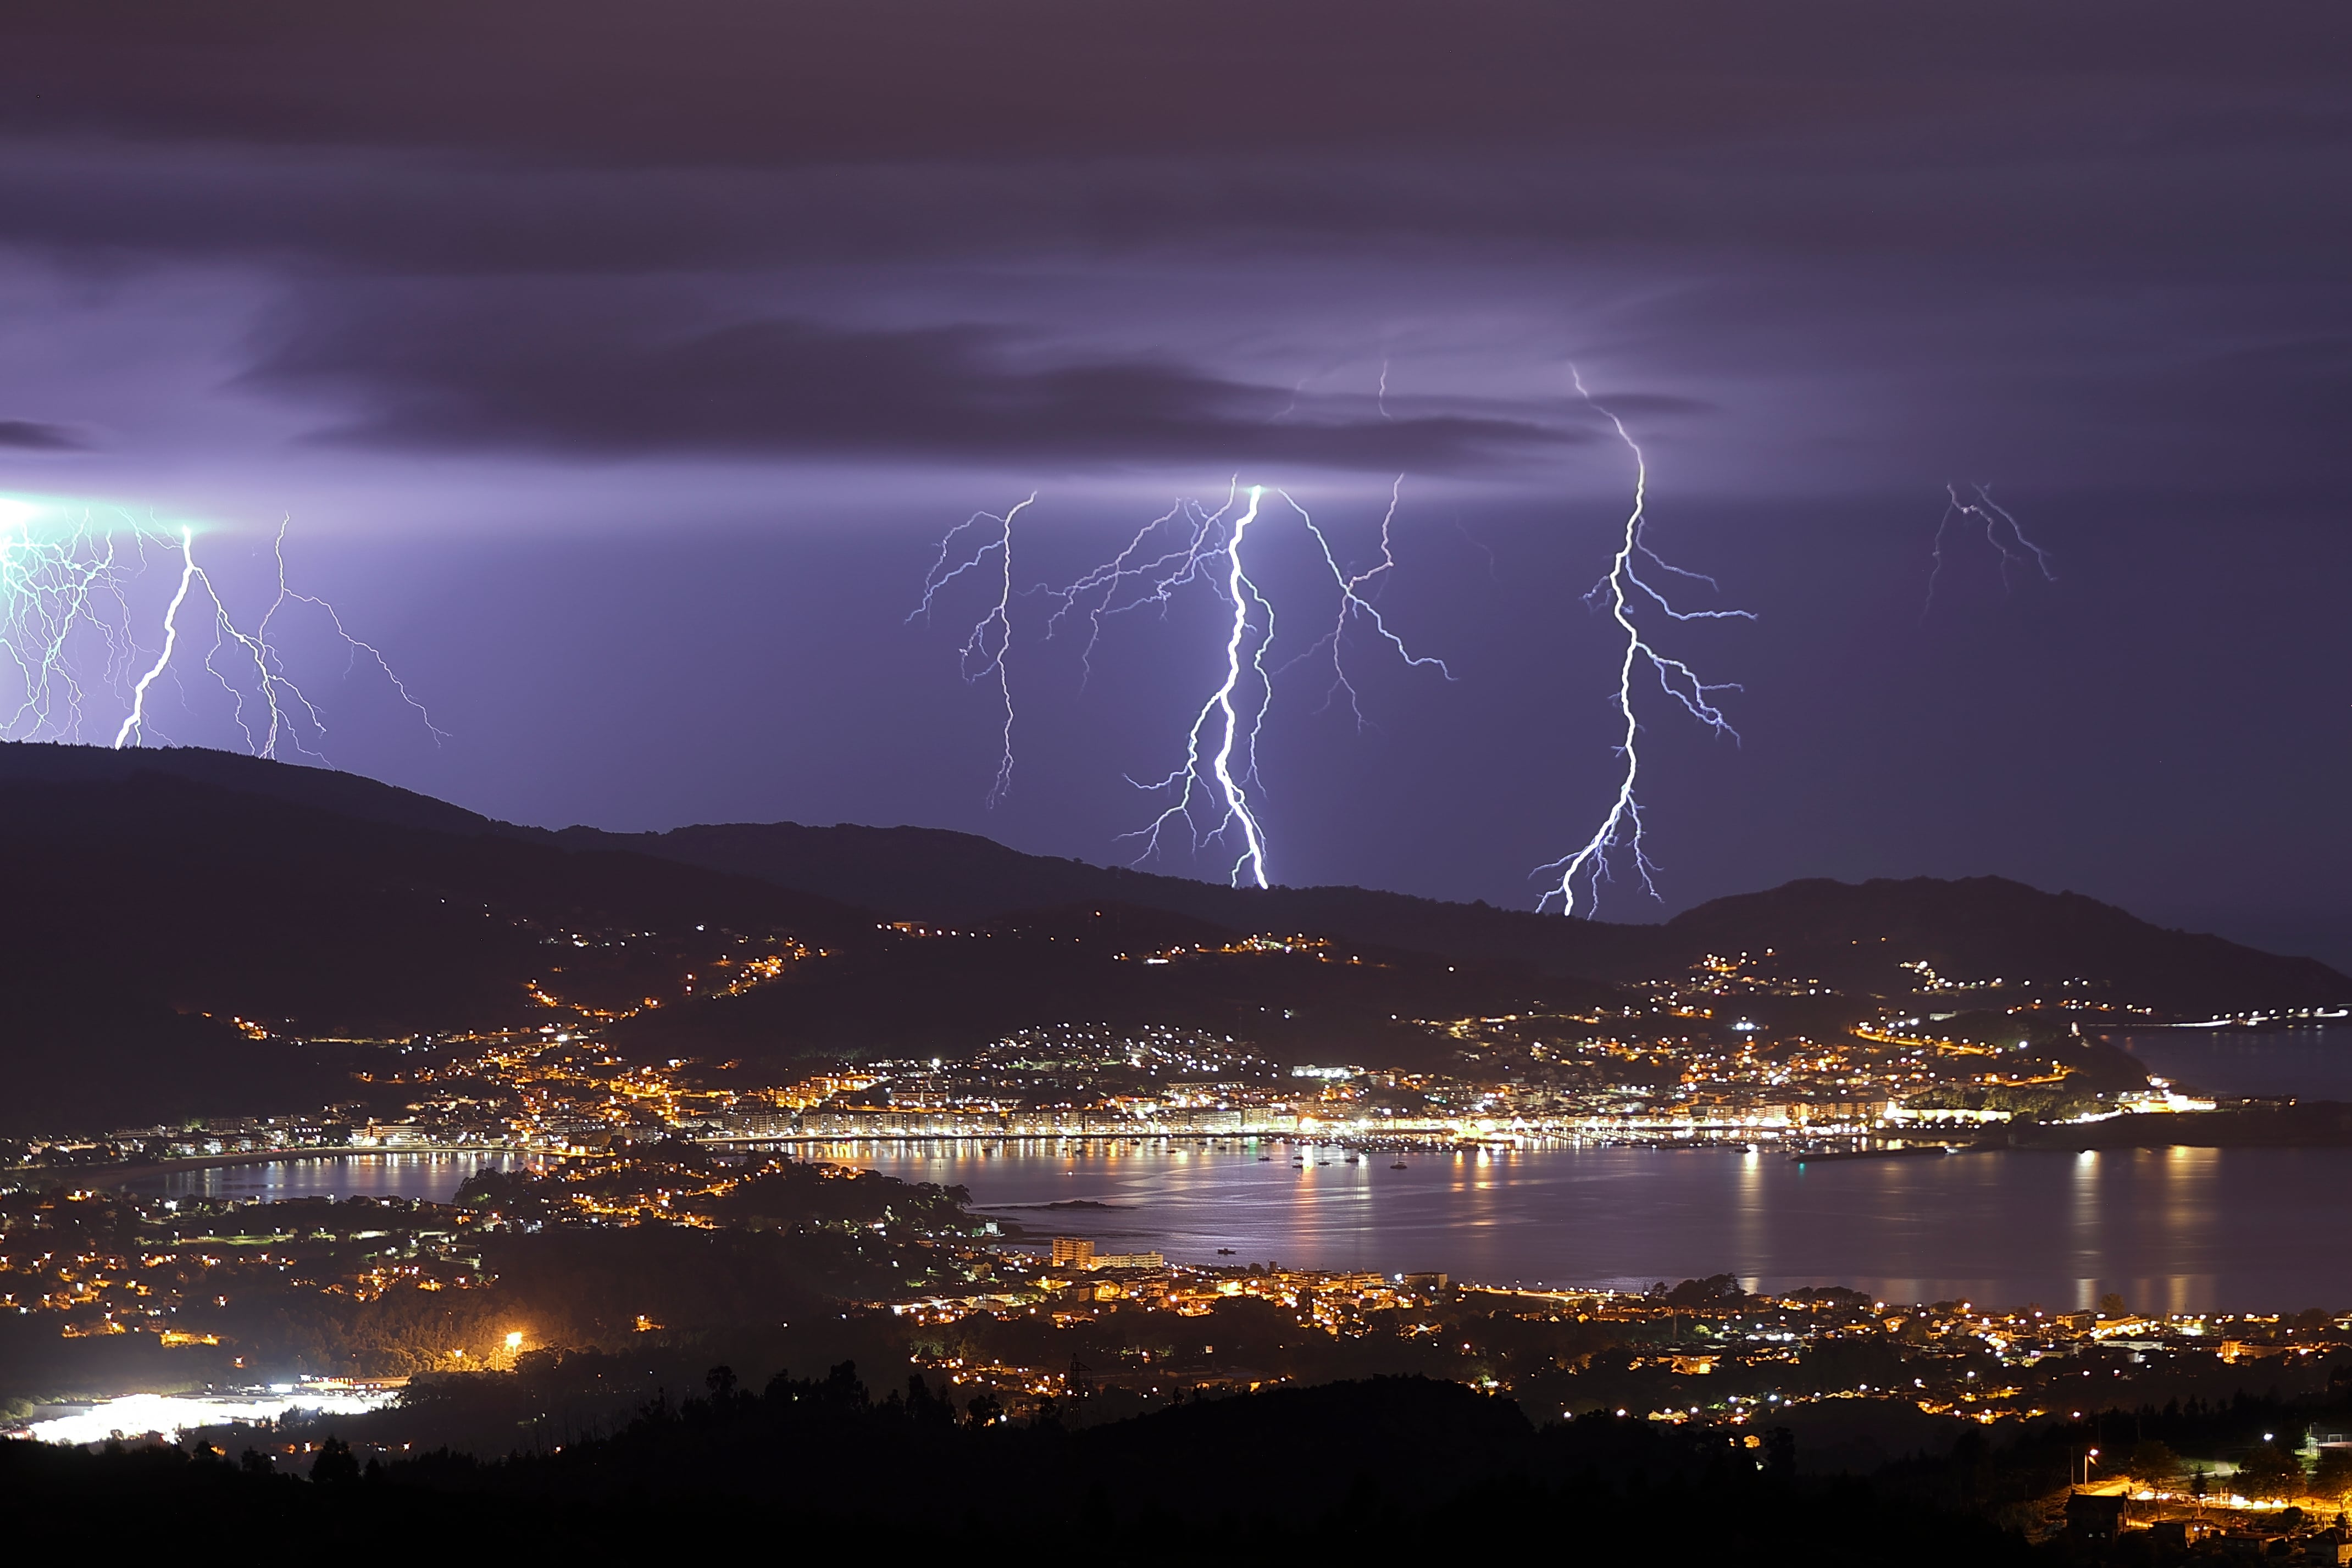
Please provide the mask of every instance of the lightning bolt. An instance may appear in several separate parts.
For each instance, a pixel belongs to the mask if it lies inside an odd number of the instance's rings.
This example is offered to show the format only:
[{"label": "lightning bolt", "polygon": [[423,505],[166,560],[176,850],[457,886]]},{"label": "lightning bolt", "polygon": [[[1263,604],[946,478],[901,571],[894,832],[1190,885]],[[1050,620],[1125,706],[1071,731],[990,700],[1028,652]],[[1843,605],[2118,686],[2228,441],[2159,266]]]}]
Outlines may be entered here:
[{"label": "lightning bolt", "polygon": [[[1164,613],[1177,590],[1199,579],[1208,564],[1224,551],[1223,519],[1234,500],[1229,494],[1227,505],[1213,514],[1185,498],[1139,529],[1120,553],[1063,589],[1048,591],[1060,603],[1046,620],[1046,636],[1051,641],[1065,620],[1085,598],[1090,634],[1081,654],[1081,691],[1091,679],[1091,658],[1101,639],[1106,618],[1156,605]],[[1154,537],[1173,524],[1184,531],[1178,543],[1156,555],[1145,555]],[[1139,583],[1134,597],[1114,604],[1129,582]]]},{"label": "lightning bolt", "polygon": [[1719,588],[1715,579],[1670,564],[1646,543],[1646,462],[1642,450],[1617,415],[1595,400],[1571,363],[1570,379],[1585,403],[1607,420],[1634,462],[1633,500],[1608,573],[1584,596],[1588,606],[1601,601],[1625,640],[1613,701],[1624,728],[1616,751],[1623,766],[1611,807],[1591,838],[1579,850],[1537,869],[1536,876],[1558,872],[1559,883],[1538,901],[1541,910],[1557,895],[1563,915],[1575,915],[1579,878],[1585,879],[1589,904],[1597,904],[1601,882],[1612,879],[1611,852],[1628,854],[1645,891],[1657,896],[1643,840],[1643,825],[1637,793],[1640,765],[1634,691],[1636,670],[1646,660],[1664,690],[1692,716],[1719,735],[1739,737],[1714,700],[1717,694],[1741,690],[1735,683],[1707,684],[1685,663],[1660,653],[1643,633],[1635,611],[1658,613],[1674,622],[1756,618],[1745,610],[1680,610],[1640,572],[1643,560],[1670,575]]},{"label": "lightning bolt", "polygon": [[131,708],[115,737],[113,747],[119,750],[128,744],[139,744],[143,734],[145,695],[150,685],[169,667],[178,640],[177,615],[196,576],[192,546],[192,529],[182,528],[183,566],[177,589],[168,606],[163,621],[164,635],[163,647],[153,665],[139,677],[132,693]]},{"label": "lightning bolt", "polygon": [[[1139,528],[1118,553],[1063,587],[1035,586],[1055,605],[1045,621],[1047,642],[1082,618],[1087,633],[1079,655],[1082,690],[1092,675],[1092,659],[1111,619],[1149,608],[1165,614],[1181,589],[1205,582],[1230,606],[1221,680],[1192,714],[1181,765],[1158,780],[1127,779],[1139,789],[1166,797],[1167,804],[1150,822],[1121,839],[1142,841],[1136,864],[1155,857],[1172,825],[1185,823],[1195,852],[1210,842],[1239,843],[1228,882],[1268,886],[1266,837],[1251,791],[1260,786],[1256,753],[1272,704],[1276,674],[1266,666],[1275,634],[1276,609],[1247,568],[1246,544],[1260,520],[1268,486],[1242,487],[1236,478],[1216,508],[1184,497]],[[971,682],[994,675],[1007,718],[993,803],[1011,777],[1013,699],[1003,653],[1010,643],[1014,520],[1034,496],[1004,514],[976,512],[946,533],[909,622],[929,616],[949,583],[993,565],[996,592],[961,649],[962,673]],[[1339,594],[1332,628],[1289,664],[1330,649],[1334,683],[1330,701],[1344,692],[1360,727],[1368,722],[1345,663],[1345,643],[1351,622],[1367,622],[1411,668],[1433,667],[1450,681],[1454,675],[1443,660],[1415,653],[1391,626],[1371,596],[1376,584],[1395,568],[1393,528],[1402,482],[1398,478],[1381,522],[1377,560],[1360,572],[1343,568],[1328,536],[1304,506],[1284,490],[1273,492],[1296,513],[1315,543]]]},{"label": "lightning bolt", "polygon": [[[926,578],[920,601],[906,620],[929,619],[940,591],[964,573],[980,569],[992,553],[999,559],[999,592],[995,601],[976,622],[960,653],[960,665],[969,684],[994,675],[1003,706],[1002,747],[997,774],[985,800],[992,809],[1010,788],[1014,767],[1013,735],[1016,716],[1010,683],[1008,654],[1012,637],[1011,601],[1013,594],[1013,546],[1015,518],[1036,499],[1034,493],[1003,514],[976,512],[942,537],[939,557]],[[993,524],[996,537],[985,539],[950,567],[957,538],[968,530]]]},{"label": "lightning bolt", "polygon": [[1402,475],[1392,484],[1390,500],[1381,524],[1378,565],[1352,576],[1340,567],[1326,536],[1303,507],[1286,491],[1280,493],[1284,501],[1296,510],[1318,545],[1339,591],[1340,599],[1333,629],[1290,663],[1296,664],[1328,644],[1331,651],[1334,684],[1326,700],[1326,707],[1343,690],[1360,730],[1368,724],[1355,687],[1346,673],[1342,658],[1342,643],[1350,617],[1367,618],[1409,667],[1434,667],[1449,682],[1454,678],[1449,666],[1440,657],[1415,655],[1399,635],[1390,628],[1378,609],[1359,591],[1393,569],[1391,529],[1402,490]]},{"label": "lightning bolt", "polygon": [[[446,737],[378,648],[352,635],[332,603],[290,587],[283,550],[289,525],[282,522],[273,547],[278,593],[251,633],[239,627],[215,581],[194,559],[193,528],[172,532],[124,517],[118,528],[100,528],[84,513],[61,528],[46,518],[54,508],[0,498],[0,651],[16,668],[20,692],[15,710],[0,719],[0,738],[79,740],[93,685],[119,694],[126,710],[112,741],[117,747],[147,744],[156,732],[149,697],[155,683],[172,670],[189,632],[185,615],[200,590],[210,610],[213,637],[201,663],[231,699],[231,720],[251,753],[274,758],[284,745],[316,758],[301,734],[324,737],[325,716],[293,678],[271,635],[272,622],[291,604],[308,605],[321,612],[354,658],[365,652],[437,742]],[[178,558],[177,584],[163,614],[162,646],[152,662],[142,661],[128,595],[129,583],[146,564],[149,545],[163,547]],[[264,714],[248,718],[249,705],[258,703]]]},{"label": "lightning bolt", "polygon": [[[16,706],[0,720],[0,738],[79,738],[86,690],[67,653],[85,627],[102,640],[104,650],[100,679],[117,679],[129,653],[128,612],[121,599],[114,540],[91,534],[85,519],[77,521],[61,540],[43,539],[32,528],[35,507],[0,498],[0,653],[16,667],[19,695]],[[105,601],[112,600],[117,614],[111,618],[103,612]]]},{"label": "lightning bolt", "polygon": [[2047,551],[2025,535],[2014,516],[1992,500],[1988,485],[1974,486],[1975,500],[1964,502],[1954,486],[1947,484],[1948,505],[1937,525],[1931,548],[1931,568],[1922,615],[1923,622],[1932,610],[1938,581],[1945,563],[1946,538],[1957,519],[1973,518],[1982,523],[1987,539],[1998,554],[2004,590],[2010,588],[2011,568],[2035,567],[2044,581],[2056,581]]},{"label": "lightning bolt", "polygon": [[378,647],[350,633],[335,606],[323,599],[296,591],[289,586],[283,549],[289,523],[283,520],[273,543],[273,556],[277,569],[278,595],[257,626],[257,632],[265,641],[269,623],[289,601],[309,605],[324,613],[336,636],[350,649],[353,664],[362,653],[367,654],[402,701],[418,715],[438,747],[449,735],[435,726],[426,708],[412,693]]},{"label": "lightning bolt", "polygon": [[[1225,648],[1225,674],[1198,711],[1188,732],[1184,765],[1156,783],[1137,786],[1153,792],[1176,791],[1176,798],[1146,827],[1129,836],[1145,840],[1139,861],[1156,853],[1162,831],[1178,818],[1192,823],[1196,785],[1204,790],[1213,783],[1224,809],[1216,825],[1204,832],[1193,831],[1195,846],[1221,839],[1231,828],[1239,828],[1244,845],[1228,875],[1231,885],[1240,886],[1245,871],[1256,887],[1268,887],[1263,830],[1251,809],[1244,779],[1255,780],[1257,741],[1273,692],[1263,661],[1274,637],[1274,610],[1246,573],[1243,554],[1247,530],[1258,516],[1264,486],[1250,487],[1246,506],[1234,521],[1223,551],[1227,563],[1225,594],[1234,610]],[[1243,679],[1244,648],[1251,640],[1251,605],[1264,612],[1264,626],[1248,661],[1257,678],[1258,703],[1245,742],[1245,764],[1238,776],[1234,769],[1234,753],[1241,739],[1234,697]],[[1220,719],[1220,731],[1204,781],[1201,756],[1203,732]]]}]

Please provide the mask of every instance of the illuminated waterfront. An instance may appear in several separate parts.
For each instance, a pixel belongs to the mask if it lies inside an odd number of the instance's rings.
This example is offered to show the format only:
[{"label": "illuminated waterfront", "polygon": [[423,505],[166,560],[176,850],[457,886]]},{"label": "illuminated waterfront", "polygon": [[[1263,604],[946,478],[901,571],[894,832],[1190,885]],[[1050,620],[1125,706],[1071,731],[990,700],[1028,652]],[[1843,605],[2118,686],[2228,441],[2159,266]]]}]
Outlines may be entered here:
[{"label": "illuminated waterfront", "polygon": [[464,1181],[478,1171],[512,1169],[530,1161],[519,1154],[427,1153],[331,1155],[175,1171],[147,1177],[133,1184],[131,1190],[177,1197],[266,1201],[323,1196],[340,1199],[360,1197],[398,1197],[442,1203],[450,1202]]},{"label": "illuminated waterfront", "polygon": [[[1756,1289],[1843,1283],[1905,1302],[1954,1299],[2075,1309],[2116,1291],[2145,1311],[2273,1310],[2352,1301],[2352,1224],[2336,1197],[2352,1181],[2352,1150],[2178,1149],[2089,1154],[2017,1152],[1798,1165],[1777,1154],[1603,1146],[1364,1155],[1353,1166],[1338,1147],[1151,1140],[1141,1144],[866,1144],[811,1150],[903,1178],[968,1186],[978,1206],[1034,1233],[1089,1236],[1109,1251],[1160,1250],[1187,1261],[1268,1260],[1308,1268],[1446,1271],[1463,1280],[1633,1286],[1729,1270]],[[1018,1207],[1072,1202],[1114,1206],[1055,1209]]]},{"label": "illuminated waterfront", "polygon": [[[1255,1261],[1391,1273],[1439,1270],[1467,1280],[1630,1286],[1731,1270],[1759,1289],[1843,1282],[1904,1301],[1955,1299],[2076,1309],[2114,1290],[2147,1311],[2274,1310],[2352,1303],[2352,1225],[2331,1197],[2352,1182],[2352,1149],[2174,1148],[2083,1154],[2019,1151],[1905,1159],[1792,1163],[1781,1152],[1588,1145],[1388,1153],[1259,1140],[1142,1137],[1083,1140],[860,1140],[778,1146],[909,1179],[968,1186],[979,1205],[1034,1236],[1083,1235],[1115,1251],[1158,1250],[1188,1262]],[[148,1178],[140,1190],[205,1197],[401,1197],[446,1202],[469,1174],[524,1163],[510,1154],[405,1152],[224,1166]],[[2352,1095],[2352,1057],[2341,1030],[2256,1034],[2170,1030],[2133,1038],[2149,1069],[2215,1092]],[[1057,1201],[1112,1206],[1045,1210]]]}]

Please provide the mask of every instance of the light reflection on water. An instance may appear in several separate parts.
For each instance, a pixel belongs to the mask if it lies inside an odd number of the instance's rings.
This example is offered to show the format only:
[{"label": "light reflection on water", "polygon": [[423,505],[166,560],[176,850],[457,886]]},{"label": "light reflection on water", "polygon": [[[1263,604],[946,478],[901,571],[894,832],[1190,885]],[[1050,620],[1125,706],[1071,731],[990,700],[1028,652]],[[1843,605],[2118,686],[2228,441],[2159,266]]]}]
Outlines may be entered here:
[{"label": "light reflection on water", "polygon": [[[1338,1148],[1307,1150],[1304,1168],[1292,1167],[1293,1146],[1225,1139],[1203,1149],[1195,1139],[1103,1144],[951,1141],[822,1145],[808,1152],[905,1178],[968,1186],[976,1202],[1035,1236],[1092,1237],[1104,1250],[1159,1249],[1181,1261],[1252,1261],[1394,1272],[1433,1270],[1486,1281],[1630,1286],[1728,1271],[1757,1288],[1845,1283],[1889,1300],[2081,1308],[2115,1291],[2141,1311],[2286,1310],[2352,1304],[2352,1220],[2337,1196],[2352,1183],[2352,1149],[2158,1149],[2083,1154],[2014,1151],[1923,1159],[1794,1164],[1776,1152],[1578,1147],[1366,1155],[1353,1166]],[[1075,1200],[1110,1207],[1021,1207]]]},{"label": "light reflection on water", "polygon": [[464,1180],[480,1170],[508,1170],[530,1163],[528,1157],[509,1153],[356,1155],[212,1167],[150,1176],[131,1185],[130,1191],[171,1196],[266,1202],[320,1196],[337,1198],[396,1196],[444,1203],[452,1201]]},{"label": "light reflection on water", "polygon": [[[1795,1166],[1779,1153],[1596,1147],[1366,1155],[1351,1166],[1342,1151],[1234,1140],[846,1143],[793,1148],[909,1179],[966,1184],[982,1206],[1080,1200],[1114,1207],[1001,1209],[1034,1236],[1087,1235],[1115,1250],[1159,1249],[1184,1261],[1265,1261],[1394,1272],[1440,1270],[1467,1280],[1626,1286],[1729,1271],[1756,1287],[1848,1284],[1890,1300],[2084,1308],[2114,1291],[2138,1311],[2290,1310],[2352,1304],[2352,1214],[2336,1196],[2352,1188],[2352,1149],[2158,1149],[2085,1154],[2021,1152]],[[2352,1098],[2352,1044],[2339,1030],[2263,1035],[2158,1031],[2126,1042],[2154,1071],[2215,1092]],[[252,1198],[399,1195],[446,1202],[474,1171],[528,1163],[510,1154],[371,1155],[181,1172],[140,1185],[170,1195]]]}]

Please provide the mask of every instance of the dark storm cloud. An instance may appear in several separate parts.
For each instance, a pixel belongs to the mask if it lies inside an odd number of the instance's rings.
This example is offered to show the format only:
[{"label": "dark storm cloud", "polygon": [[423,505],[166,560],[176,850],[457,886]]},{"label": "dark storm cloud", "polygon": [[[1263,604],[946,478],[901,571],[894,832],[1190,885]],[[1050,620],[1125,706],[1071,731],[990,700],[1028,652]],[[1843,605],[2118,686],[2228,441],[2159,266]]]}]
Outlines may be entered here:
[{"label": "dark storm cloud", "polygon": [[[396,447],[536,449],[596,457],[667,453],[895,454],[1015,460],[1287,462],[1328,467],[1428,472],[1488,466],[1591,437],[1590,433],[1484,411],[1382,412],[1360,398],[1333,400],[1216,378],[1165,360],[1047,357],[1015,332],[979,326],[849,330],[797,319],[766,319],[666,333],[615,311],[536,308],[512,302],[459,309],[390,308],[303,322],[246,378],[273,391],[343,396],[361,412],[321,434],[328,441]],[[1689,400],[1635,394],[1631,401],[1660,414],[1700,412]]]},{"label": "dark storm cloud", "polygon": [[[2182,453],[2236,446],[2337,486],[2343,464],[2311,437],[2342,402],[2326,375],[2299,395],[2240,372],[2352,330],[2351,58],[2338,6],[2292,2],[2227,13],[2185,0],[1660,1],[1619,6],[1539,0],[1211,0],[1105,5],[1091,0],[433,0],[374,10],[255,0],[205,5],[29,2],[14,7],[0,59],[0,241],[82,277],[224,259],[289,286],[313,325],[243,384],[346,399],[345,440],[556,451],[912,451],[1148,459],[1184,454],[1444,469],[1544,445],[1517,410],[1398,405],[1396,424],[1327,402],[1276,423],[1267,383],[1381,346],[1389,326],[1520,315],[1528,363],[1603,347],[1686,388],[1811,383],[1830,411],[1779,402],[1805,429],[1909,405],[1907,436],[1862,435],[1906,484],[1954,459],[2179,484]],[[1202,342],[1202,302],[992,296],[1018,269],[1066,267],[1094,283],[1171,261],[1231,276],[1234,332]],[[614,303],[544,343],[529,319],[444,329],[484,287],[520,277],[607,283]],[[735,328],[682,331],[626,297],[647,278],[701,292]],[[1275,268],[1328,264],[1315,319],[1285,341]],[[410,344],[368,301],[395,277],[443,294]],[[1060,361],[952,325],[1011,318],[1058,346]],[[929,337],[839,330],[876,318],[929,323]],[[2200,362],[2244,394],[2210,404],[2197,394]]]},{"label": "dark storm cloud", "polygon": [[2284,3],[2226,17],[2201,5],[1916,0],[1897,13],[1858,0],[1685,0],[1618,7],[1532,0],[1307,0],[1104,5],[1087,0],[591,3],[543,0],[333,9],[284,0],[187,5],[52,3],[13,6],[0,83],[0,231],[22,243],[174,252],[276,251],[383,269],[599,270],[1242,236],[1367,236],[1455,246],[1487,239],[1980,255],[2022,238],[2101,263],[2234,253],[2241,265],[2286,265],[2316,236],[2342,245],[2347,204],[2315,198],[2352,138],[2340,10]]},{"label": "dark storm cloud", "polygon": [[2087,110],[2236,89],[2234,116],[2326,112],[2297,104],[2296,93],[2340,78],[2341,11],[2309,0],[2222,11],[2181,0],[1912,0],[1895,14],[1875,0],[1657,0],[1620,6],[1540,0],[1158,0],[1114,5],[1093,0],[415,0],[397,7],[325,7],[299,0],[91,4],[89,0],[17,0],[0,66],[0,126],[200,141],[498,150],[567,161],[749,165],[911,157],[1434,146],[1528,141],[1624,148],[1800,128],[1942,119],[1973,109],[2009,118],[2034,103],[2066,99]]},{"label": "dark storm cloud", "polygon": [[445,153],[0,143],[0,241],[74,258],[254,258],[383,275],[601,274],[887,261],[960,261],[1074,250],[1100,256],[1171,246],[1265,254],[1355,244],[1398,261],[1480,250],[1495,260],[1634,253],[1655,256],[1735,251],[1744,262],[1831,258],[1846,268],[1878,258],[1994,283],[2055,276],[2146,278],[2336,276],[2352,246],[2352,204],[2311,199],[2341,181],[2350,140],[2341,146],[2265,146],[2189,157],[2105,153],[2038,167],[2010,161],[1926,163],[1904,148],[1800,142],[1604,157],[1590,149],[1452,158],[1340,154],[1204,159],[941,161],[782,170],[555,168]]},{"label": "dark storm cloud", "polygon": [[72,430],[59,425],[14,419],[0,419],[0,448],[25,451],[77,451],[86,449],[88,444]]}]

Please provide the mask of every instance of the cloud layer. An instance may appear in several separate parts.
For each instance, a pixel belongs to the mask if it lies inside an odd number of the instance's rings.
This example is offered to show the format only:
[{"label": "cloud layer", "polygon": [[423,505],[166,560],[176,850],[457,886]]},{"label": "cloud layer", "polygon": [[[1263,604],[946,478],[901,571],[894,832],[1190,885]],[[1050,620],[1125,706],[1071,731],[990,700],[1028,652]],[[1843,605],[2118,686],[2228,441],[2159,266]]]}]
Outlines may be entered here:
[{"label": "cloud layer", "polygon": [[1449,473],[1508,462],[1590,436],[1588,432],[1490,414],[1401,413],[1210,377],[1176,362],[1151,359],[1039,361],[1012,332],[975,325],[862,331],[792,319],[761,319],[665,334],[629,321],[525,307],[455,311],[412,307],[310,323],[247,374],[249,382],[304,394],[343,393],[363,413],[320,433],[323,440],[399,447],[524,449],[589,456],[700,452],[841,456],[911,454],[960,460],[1225,463]]}]

